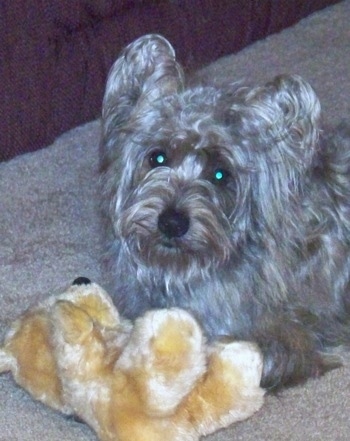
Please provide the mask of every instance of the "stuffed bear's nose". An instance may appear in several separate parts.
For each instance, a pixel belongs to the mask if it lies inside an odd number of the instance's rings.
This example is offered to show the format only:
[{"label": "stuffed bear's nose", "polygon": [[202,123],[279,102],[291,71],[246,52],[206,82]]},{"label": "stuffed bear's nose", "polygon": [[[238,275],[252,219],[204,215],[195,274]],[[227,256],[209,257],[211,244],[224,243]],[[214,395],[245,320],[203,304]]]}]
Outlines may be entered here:
[{"label": "stuffed bear's nose", "polygon": [[76,278],[73,282],[72,285],[87,285],[91,284],[91,283],[90,279],[89,279],[85,277],[80,277]]},{"label": "stuffed bear's nose", "polygon": [[172,208],[168,208],[162,212],[159,216],[158,221],[158,228],[166,237],[171,238],[177,238],[182,236],[186,234],[189,228],[190,224],[190,220],[187,214],[183,211]]}]

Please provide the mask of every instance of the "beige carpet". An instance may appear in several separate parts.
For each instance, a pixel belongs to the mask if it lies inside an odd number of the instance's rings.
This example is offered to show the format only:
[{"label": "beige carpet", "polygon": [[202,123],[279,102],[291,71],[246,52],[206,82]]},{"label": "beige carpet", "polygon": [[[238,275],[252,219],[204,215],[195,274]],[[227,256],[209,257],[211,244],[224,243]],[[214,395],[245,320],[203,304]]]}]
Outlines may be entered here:
[{"label": "beige carpet", "polygon": [[[99,134],[98,121],[68,132],[47,149],[0,164],[0,322],[2,334],[7,324],[26,308],[51,293],[59,290],[79,275],[85,275],[100,283],[104,282],[99,263],[99,258],[103,250],[97,205],[97,150]],[[243,78],[256,83],[283,72],[300,74],[313,84],[322,102],[325,121],[335,122],[345,118],[350,120],[350,2],[348,0],[307,18],[294,27],[255,44],[237,55],[220,60],[208,69],[209,75],[224,75],[235,80]],[[268,397],[262,410],[249,420],[209,437],[210,441],[272,441],[276,440],[305,441],[348,441],[350,437],[350,362],[343,368],[333,372],[318,380],[309,381],[305,386],[284,391],[279,397]],[[97,439],[87,426],[69,420],[34,401],[23,391],[15,386],[9,375],[0,377],[0,441],[91,441]]]}]

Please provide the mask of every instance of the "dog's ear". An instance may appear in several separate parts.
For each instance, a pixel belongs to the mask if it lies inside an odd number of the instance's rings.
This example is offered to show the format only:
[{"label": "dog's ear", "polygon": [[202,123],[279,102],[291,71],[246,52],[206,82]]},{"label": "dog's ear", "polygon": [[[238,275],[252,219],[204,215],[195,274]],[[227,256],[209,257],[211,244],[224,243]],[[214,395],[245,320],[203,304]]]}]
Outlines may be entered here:
[{"label": "dog's ear", "polygon": [[[251,175],[252,210],[257,210],[260,214],[256,217],[266,231],[279,231],[285,226],[297,225],[291,214],[290,219],[286,219],[285,212],[286,204],[293,203],[293,199],[300,189],[300,181],[304,179],[306,172],[313,162],[318,145],[318,121],[320,114],[320,106],[318,98],[309,84],[298,76],[283,75],[276,78],[262,87],[250,89],[242,87],[231,100],[228,123],[237,143],[237,147],[241,146],[243,156],[253,171]],[[283,227],[282,219],[286,221]]]},{"label": "dog's ear", "polygon": [[102,179],[106,205],[105,210],[115,213],[124,196],[128,194],[127,190],[131,184],[134,168],[138,161],[135,159],[133,166],[126,166],[134,160],[130,159],[133,153],[137,154],[137,149],[124,149],[130,134],[130,126],[141,114],[147,114],[151,104],[158,99],[175,93],[183,87],[184,76],[181,68],[176,60],[174,50],[168,41],[161,36],[152,34],[141,37],[125,48],[112,67],[107,82],[102,111],[102,134],[100,147]]},{"label": "dog's ear", "polygon": [[291,165],[304,167],[309,165],[317,144],[318,132],[318,122],[320,115],[320,103],[312,87],[300,77],[295,75],[280,75],[262,87],[255,88],[247,92],[243,92],[243,101],[232,107],[231,111],[239,115],[241,129],[246,136],[256,138],[269,150],[272,157],[286,161]]},{"label": "dog's ear", "polygon": [[104,96],[102,116],[105,125],[111,123],[115,127],[128,120],[133,110],[139,111],[144,106],[160,97],[176,92],[183,84],[183,72],[175,57],[174,49],[166,39],[159,35],[151,34],[141,37],[126,47],[113,65],[109,75]]}]

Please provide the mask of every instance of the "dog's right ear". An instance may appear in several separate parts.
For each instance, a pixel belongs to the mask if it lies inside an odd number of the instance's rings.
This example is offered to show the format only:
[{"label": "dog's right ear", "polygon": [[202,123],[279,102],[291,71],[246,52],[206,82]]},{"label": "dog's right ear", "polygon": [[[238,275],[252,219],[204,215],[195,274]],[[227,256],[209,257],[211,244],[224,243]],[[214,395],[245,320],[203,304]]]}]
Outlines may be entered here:
[{"label": "dog's right ear", "polygon": [[103,103],[102,117],[105,127],[111,124],[116,127],[128,120],[133,110],[137,111],[142,107],[162,96],[177,92],[183,86],[183,72],[175,57],[174,49],[166,39],[159,35],[151,34],[139,38],[124,49],[112,67],[107,82]]}]

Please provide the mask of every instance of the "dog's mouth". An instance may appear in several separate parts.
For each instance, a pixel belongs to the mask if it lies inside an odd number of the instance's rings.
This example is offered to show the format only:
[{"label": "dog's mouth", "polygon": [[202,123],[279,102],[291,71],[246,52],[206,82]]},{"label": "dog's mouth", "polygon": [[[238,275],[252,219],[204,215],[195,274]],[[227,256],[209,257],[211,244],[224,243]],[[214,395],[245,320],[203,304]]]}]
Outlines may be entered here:
[{"label": "dog's mouth", "polygon": [[161,246],[167,249],[172,249],[178,246],[175,244],[177,243],[173,242],[169,241],[171,240],[164,240],[161,242]]},{"label": "dog's mouth", "polygon": [[158,241],[158,249],[159,251],[172,254],[175,259],[175,256],[180,256],[185,253],[191,253],[191,242],[184,237],[182,238],[174,238],[170,239],[165,237],[161,237]]}]

